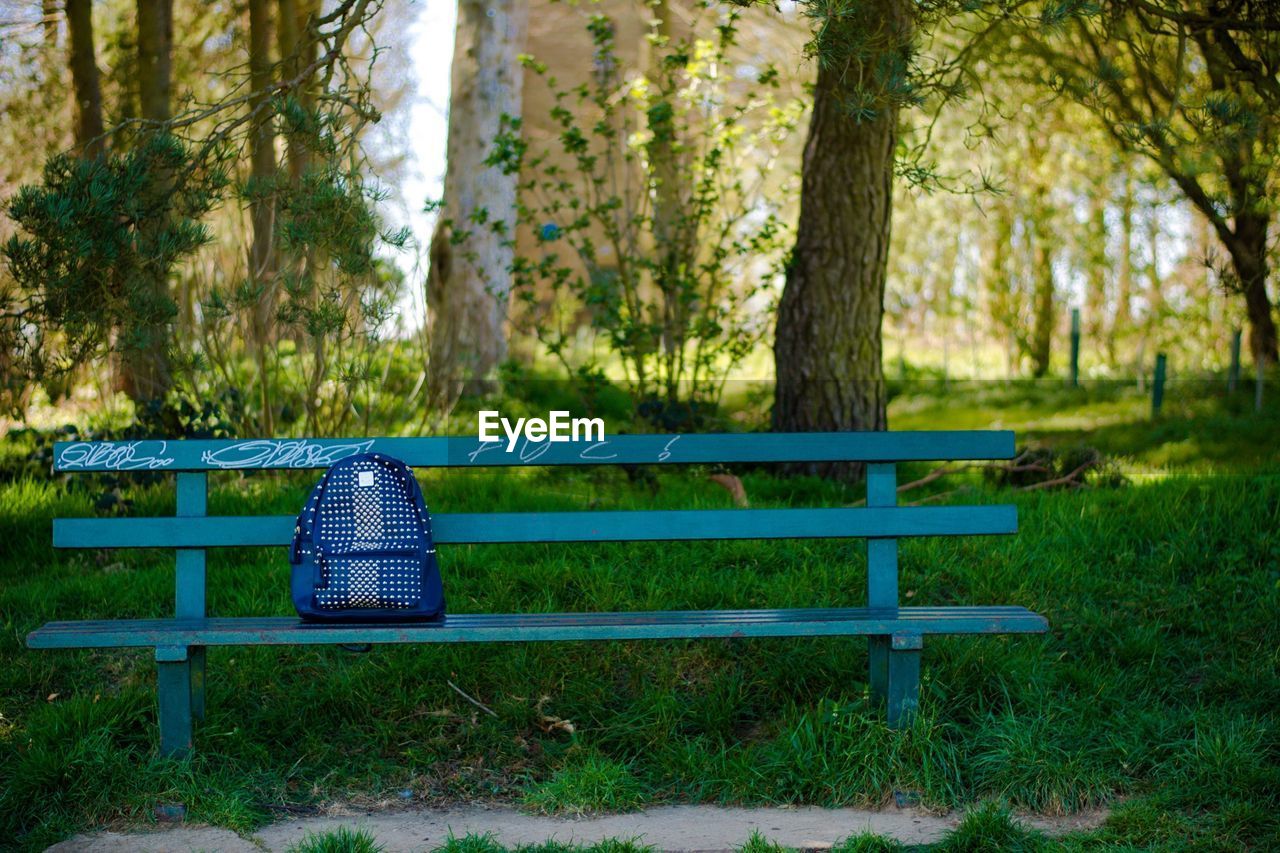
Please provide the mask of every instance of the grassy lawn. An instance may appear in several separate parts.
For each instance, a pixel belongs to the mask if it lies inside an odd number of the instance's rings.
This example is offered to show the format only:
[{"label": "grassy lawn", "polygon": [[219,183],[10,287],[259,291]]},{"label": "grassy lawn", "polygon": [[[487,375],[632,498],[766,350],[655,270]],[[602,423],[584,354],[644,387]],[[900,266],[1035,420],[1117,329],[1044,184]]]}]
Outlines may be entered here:
[{"label": "grassy lawn", "polygon": [[[1022,525],[1017,537],[904,541],[902,588],[909,604],[1020,604],[1049,617],[1048,636],[938,639],[926,643],[921,717],[911,730],[890,732],[867,700],[865,643],[843,639],[377,648],[367,655],[320,648],[226,648],[209,650],[208,718],[197,730],[198,756],[183,763],[155,757],[154,665],[143,651],[28,652],[22,637],[49,619],[165,616],[172,612],[171,552],[53,552],[50,519],[94,513],[95,492],[30,478],[0,486],[0,842],[33,849],[95,824],[148,820],[156,802],[183,802],[191,819],[247,830],[281,813],[338,799],[372,806],[409,790],[419,803],[502,798],[544,811],[624,810],[669,801],[877,806],[904,790],[937,809],[993,802],[965,824],[945,849],[1039,848],[1049,843],[1013,829],[1001,808],[1061,813],[1107,803],[1114,811],[1103,829],[1053,846],[1231,850],[1280,848],[1280,408],[1255,415],[1215,400],[1172,394],[1161,422],[1148,422],[1145,397],[1121,388],[1084,392],[993,388],[899,395],[891,411],[895,429],[1006,426],[1049,444],[1091,443],[1116,459],[1130,481],[1120,487],[1061,492],[1002,491],[969,474],[964,500],[1016,502]],[[862,604],[866,565],[860,542],[458,547],[441,553],[450,608],[455,612],[847,606]],[[656,493],[616,471],[584,472],[429,472],[422,480],[434,510],[451,511],[730,506],[729,495],[697,471],[660,474]],[[210,610],[217,615],[290,614],[286,558],[283,549],[218,551],[210,559]],[[295,513],[311,478],[215,477],[211,513]],[[754,506],[852,503],[856,489],[744,470],[743,479]],[[172,512],[171,486],[130,490],[132,515]],[[447,685],[449,681],[497,713],[482,714]]]}]

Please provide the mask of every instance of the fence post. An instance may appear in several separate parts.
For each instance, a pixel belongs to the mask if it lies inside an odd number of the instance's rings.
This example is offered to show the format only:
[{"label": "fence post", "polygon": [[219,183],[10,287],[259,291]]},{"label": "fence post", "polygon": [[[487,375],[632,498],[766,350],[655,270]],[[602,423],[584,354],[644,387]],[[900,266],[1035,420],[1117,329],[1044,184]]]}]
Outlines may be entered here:
[{"label": "fence post", "polygon": [[1158,417],[1163,403],[1164,387],[1166,376],[1167,360],[1164,353],[1159,353],[1156,357],[1152,394],[1152,417]]},{"label": "fence post", "polygon": [[1233,394],[1236,390],[1239,382],[1241,367],[1240,357],[1241,355],[1241,345],[1242,333],[1240,329],[1235,329],[1233,333],[1231,352],[1231,362],[1228,377],[1228,394]]},{"label": "fence post", "polygon": [[1071,386],[1075,388],[1079,387],[1079,361],[1081,330],[1081,317],[1079,308],[1073,308],[1071,316],[1071,349],[1070,354]]},{"label": "fence post", "polygon": [[1256,359],[1255,364],[1256,371],[1255,384],[1255,412],[1261,412],[1263,401],[1263,394],[1266,371],[1266,355],[1259,354]]}]

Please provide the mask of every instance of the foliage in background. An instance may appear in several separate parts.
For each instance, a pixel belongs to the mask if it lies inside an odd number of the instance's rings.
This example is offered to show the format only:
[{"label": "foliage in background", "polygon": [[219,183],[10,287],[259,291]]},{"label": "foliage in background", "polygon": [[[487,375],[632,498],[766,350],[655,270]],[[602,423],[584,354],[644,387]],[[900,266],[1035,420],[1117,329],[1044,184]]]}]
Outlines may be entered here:
[{"label": "foliage in background", "polygon": [[[370,127],[381,119],[372,82],[380,1],[358,0],[322,12],[309,0],[272,7],[280,38],[275,51],[254,55],[258,71],[246,78],[237,58],[217,48],[244,9],[212,5],[195,24],[179,16],[177,37],[206,40],[173,48],[174,77],[188,89],[173,98],[181,108],[160,124],[139,120],[133,100],[139,74],[132,13],[113,4],[101,8],[100,51],[109,63],[103,86],[111,125],[105,159],[53,154],[39,184],[33,182],[12,197],[7,211],[21,232],[8,241],[7,266],[0,274],[0,364],[4,368],[3,402],[20,417],[35,384],[42,385],[53,403],[89,385],[105,399],[123,386],[135,400],[139,430],[156,421],[154,401],[122,384],[119,365],[141,348],[156,349],[173,369],[162,393],[163,420],[180,423],[185,400],[237,399],[222,411],[240,432],[270,433],[366,431],[373,419],[406,421],[424,370],[413,339],[392,340],[397,301],[404,297],[405,277],[387,261],[388,251],[405,247],[409,235],[381,224],[387,192],[372,179],[367,147]],[[60,24],[51,16],[39,54],[48,60],[37,84],[45,88],[56,82]],[[268,169],[242,156],[264,136],[270,140]],[[253,256],[244,252],[244,211],[250,212]],[[273,258],[269,266],[257,263],[263,245]]]},{"label": "foliage in background", "polygon": [[588,23],[595,71],[589,84],[563,89],[532,56],[525,63],[551,91],[555,102],[551,117],[560,135],[552,146],[524,137],[518,122],[509,121],[490,161],[521,175],[519,226],[534,233],[533,250],[519,252],[513,268],[513,292],[521,306],[525,329],[578,381],[588,385],[611,356],[620,360],[637,405],[648,420],[674,429],[717,401],[727,375],[764,337],[791,234],[781,216],[794,182],[777,176],[779,149],[802,115],[802,104],[777,100],[777,70],[761,69],[745,87],[731,77],[738,13],[722,12],[712,36],[675,39],[661,33],[657,18],[648,40],[656,58],[649,73],[622,79],[615,53],[613,20],[594,14]]},{"label": "foliage in background", "polygon": [[1045,87],[1088,109],[1119,150],[1144,157],[1164,174],[1211,227],[1228,260],[1220,262],[1219,280],[1242,299],[1248,315],[1250,350],[1274,365],[1279,355],[1274,303],[1267,289],[1271,248],[1268,234],[1277,209],[1275,200],[1280,169],[1280,13],[1274,3],[1170,0],[1111,0],[1102,4],[1070,3],[1047,6],[1043,17],[1059,16],[1047,31],[1023,30],[1020,51],[1040,67],[1035,74]]},{"label": "foliage in background", "polygon": [[[396,301],[403,295],[404,277],[379,252],[404,248],[409,238],[407,231],[387,231],[376,208],[387,195],[366,173],[359,138],[338,111],[307,110],[293,100],[278,102],[275,109],[283,135],[308,151],[306,170],[294,176],[282,169],[266,180],[252,180],[237,187],[246,202],[269,197],[274,210],[274,239],[280,270],[270,284],[242,271],[226,285],[224,275],[212,282],[203,301],[199,339],[190,343],[198,368],[187,376],[191,387],[238,388],[250,404],[247,428],[265,434],[296,431],[324,435],[369,429],[384,368],[396,357],[396,344],[388,338]],[[255,341],[254,322],[271,286],[279,290],[267,301],[275,310],[269,314],[267,339]]]},{"label": "foliage in background", "polygon": [[[216,152],[206,164],[176,137],[156,134],[128,153],[90,161],[57,154],[46,163],[42,184],[25,186],[8,202],[6,212],[22,231],[4,243],[3,254],[13,278],[13,287],[4,295],[1,348],[20,357],[15,367],[41,382],[58,383],[83,364],[104,360],[112,351],[126,356],[170,343],[154,340],[154,330],[170,323],[176,314],[175,301],[151,287],[157,269],[167,276],[211,239],[201,220],[220,201],[227,182],[224,158]],[[157,192],[155,175],[167,175],[165,189]]]}]

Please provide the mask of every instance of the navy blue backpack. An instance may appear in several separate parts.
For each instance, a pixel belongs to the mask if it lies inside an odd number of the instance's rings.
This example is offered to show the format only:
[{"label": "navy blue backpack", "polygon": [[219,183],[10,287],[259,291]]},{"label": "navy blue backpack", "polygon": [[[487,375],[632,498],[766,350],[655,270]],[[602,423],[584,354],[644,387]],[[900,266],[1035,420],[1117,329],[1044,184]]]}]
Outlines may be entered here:
[{"label": "navy blue backpack", "polygon": [[431,533],[430,517],[420,488],[410,469],[402,461],[373,452],[345,458],[330,467],[312,491],[297,521],[290,555],[293,604],[303,620],[330,622],[393,622],[434,620],[444,615],[444,596]]}]

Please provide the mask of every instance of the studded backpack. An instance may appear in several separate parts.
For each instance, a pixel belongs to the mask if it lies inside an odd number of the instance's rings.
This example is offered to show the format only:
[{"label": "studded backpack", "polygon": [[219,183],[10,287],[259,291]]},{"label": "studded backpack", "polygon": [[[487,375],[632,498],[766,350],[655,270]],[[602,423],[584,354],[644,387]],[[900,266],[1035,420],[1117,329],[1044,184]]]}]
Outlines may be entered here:
[{"label": "studded backpack", "polygon": [[329,468],[312,491],[296,523],[290,554],[292,595],[295,607],[304,620],[326,622],[390,622],[434,620],[444,615],[444,596],[432,538],[430,517],[420,488],[410,469],[401,460],[371,452],[342,459]]}]

